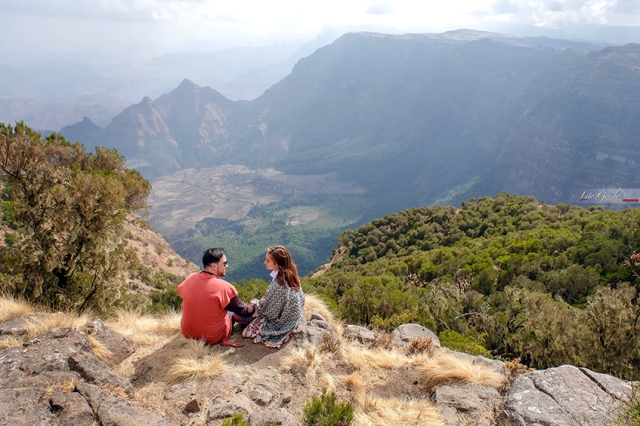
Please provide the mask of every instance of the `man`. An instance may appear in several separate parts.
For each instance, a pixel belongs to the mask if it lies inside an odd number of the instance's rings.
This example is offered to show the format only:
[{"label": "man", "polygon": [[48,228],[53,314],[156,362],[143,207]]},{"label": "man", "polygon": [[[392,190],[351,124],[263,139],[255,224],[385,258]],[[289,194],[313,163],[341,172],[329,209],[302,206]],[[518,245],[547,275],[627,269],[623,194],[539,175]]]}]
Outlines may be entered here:
[{"label": "man", "polygon": [[243,346],[240,344],[227,343],[232,329],[232,322],[228,311],[244,317],[252,315],[254,311],[254,305],[246,305],[239,299],[237,291],[234,286],[219,278],[225,276],[228,263],[223,248],[209,248],[204,253],[202,261],[204,268],[201,272],[192,274],[176,288],[183,301],[183,312],[181,322],[181,330],[184,337],[204,340],[210,344],[222,343],[227,346]]}]

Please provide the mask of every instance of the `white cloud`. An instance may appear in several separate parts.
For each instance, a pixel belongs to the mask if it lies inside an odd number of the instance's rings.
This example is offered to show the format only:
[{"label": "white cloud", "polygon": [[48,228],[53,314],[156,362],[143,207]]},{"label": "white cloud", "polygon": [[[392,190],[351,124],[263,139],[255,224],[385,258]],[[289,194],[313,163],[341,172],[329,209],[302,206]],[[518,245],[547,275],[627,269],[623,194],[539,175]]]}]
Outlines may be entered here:
[{"label": "white cloud", "polygon": [[366,10],[365,12],[368,14],[379,15],[392,14],[393,12],[392,8],[391,7],[388,3],[380,3],[378,4],[369,6]]},{"label": "white cloud", "polygon": [[207,0],[70,0],[0,0],[0,9],[3,14],[33,15],[37,16],[56,17],[67,19],[81,19],[134,22],[174,21],[184,18],[200,5],[204,4]]}]

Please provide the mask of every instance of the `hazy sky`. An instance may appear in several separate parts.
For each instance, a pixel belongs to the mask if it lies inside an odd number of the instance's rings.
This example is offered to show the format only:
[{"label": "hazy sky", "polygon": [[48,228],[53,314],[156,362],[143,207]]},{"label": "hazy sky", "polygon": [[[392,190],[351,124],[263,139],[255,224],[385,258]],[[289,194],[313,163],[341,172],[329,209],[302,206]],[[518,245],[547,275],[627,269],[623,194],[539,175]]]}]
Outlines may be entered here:
[{"label": "hazy sky", "polygon": [[396,28],[401,31],[445,30],[470,27],[486,21],[501,21],[550,27],[565,23],[640,26],[640,0],[447,0],[443,1],[415,0],[393,0],[380,2],[368,0],[330,0],[316,1],[284,0],[238,0],[234,1],[202,0],[0,0],[0,55],[4,56],[64,52],[83,50],[124,49],[136,43],[154,46],[158,52],[182,50],[186,48],[221,48],[237,45],[263,44],[279,40],[296,39],[310,39],[319,33],[325,25],[340,26],[373,25]]}]

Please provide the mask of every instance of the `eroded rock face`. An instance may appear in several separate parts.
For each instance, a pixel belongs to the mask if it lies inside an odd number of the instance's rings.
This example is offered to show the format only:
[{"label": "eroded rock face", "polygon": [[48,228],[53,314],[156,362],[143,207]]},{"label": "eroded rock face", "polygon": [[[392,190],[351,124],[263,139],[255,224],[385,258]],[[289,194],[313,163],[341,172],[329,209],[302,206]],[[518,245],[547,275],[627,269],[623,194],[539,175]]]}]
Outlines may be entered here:
[{"label": "eroded rock face", "polygon": [[135,350],[133,343],[131,339],[106,327],[99,318],[84,325],[83,328],[87,333],[93,336],[101,342],[113,355],[113,364],[117,365],[133,354]]},{"label": "eroded rock face", "polygon": [[473,424],[490,426],[494,424],[495,414],[500,404],[501,396],[494,387],[486,386],[464,386],[460,387],[452,386],[441,386],[435,392],[434,397],[435,401],[440,408],[445,418],[446,424],[452,426],[460,424],[466,424],[468,419],[473,419]]},{"label": "eroded rock face", "polygon": [[51,425],[58,425],[58,419],[51,411],[49,403],[49,399],[44,388],[38,387],[33,387],[24,390],[8,389],[0,390],[0,425],[12,426]]},{"label": "eroded rock face", "polygon": [[[111,368],[92,353],[92,346],[87,336],[72,328],[59,327],[43,334],[19,347],[13,347],[0,351],[0,419],[0,425],[80,425],[97,423],[103,425],[167,425],[163,417],[137,406],[126,399],[101,389],[98,384],[111,389],[119,389],[132,396],[133,388],[129,380],[115,373]],[[65,393],[58,389],[49,396],[46,390],[66,387],[77,382],[76,392]],[[12,323],[7,329],[15,329],[17,324],[24,324],[26,320]]]},{"label": "eroded rock face", "polygon": [[506,401],[501,418],[506,424],[521,425],[604,425],[615,415],[620,405],[625,399],[616,397],[616,392],[620,395],[621,389],[627,389],[628,383],[610,376],[599,377],[597,382],[592,379],[597,373],[588,374],[575,367],[566,365],[560,367],[526,373],[516,379],[506,397]]},{"label": "eroded rock face", "polygon": [[89,404],[98,418],[101,425],[106,426],[139,426],[156,425],[161,426],[168,425],[167,421],[159,414],[150,412],[113,393],[102,390],[99,386],[84,382],[79,384],[75,387],[78,392]]},{"label": "eroded rock face", "polygon": [[70,356],[91,351],[91,345],[86,336],[71,328],[56,328],[24,344],[24,348],[16,347],[10,348],[0,352],[0,387],[7,389],[38,387],[46,387],[56,384],[79,380],[83,377],[77,372],[70,369],[68,362]]}]

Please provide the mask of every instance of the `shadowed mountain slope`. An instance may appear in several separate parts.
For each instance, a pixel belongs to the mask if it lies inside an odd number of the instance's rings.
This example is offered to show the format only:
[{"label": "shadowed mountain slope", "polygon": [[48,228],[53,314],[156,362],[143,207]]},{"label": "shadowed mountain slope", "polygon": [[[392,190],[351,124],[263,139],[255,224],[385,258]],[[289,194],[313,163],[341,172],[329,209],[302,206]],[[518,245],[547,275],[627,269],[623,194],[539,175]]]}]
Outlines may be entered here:
[{"label": "shadowed mountain slope", "polygon": [[[99,137],[85,136],[87,144],[115,147],[130,160],[130,164],[152,179],[184,168],[236,163],[252,167],[271,166],[288,173],[309,174],[336,172],[340,178],[392,196],[390,210],[432,202],[443,197],[466,198],[474,185],[485,193],[495,193],[501,190],[522,191],[553,201],[566,201],[574,185],[601,185],[609,170],[620,162],[612,158],[628,158],[627,151],[634,151],[636,91],[640,46],[611,47],[597,51],[592,45],[541,38],[523,38],[471,31],[457,31],[452,33],[395,36],[369,33],[350,33],[298,62],[292,73],[252,102],[232,102],[216,91],[185,80],[175,90],[154,100],[147,98],[118,115]],[[605,182],[633,185],[637,176],[626,170]]]}]

